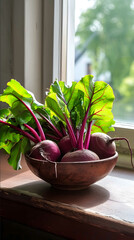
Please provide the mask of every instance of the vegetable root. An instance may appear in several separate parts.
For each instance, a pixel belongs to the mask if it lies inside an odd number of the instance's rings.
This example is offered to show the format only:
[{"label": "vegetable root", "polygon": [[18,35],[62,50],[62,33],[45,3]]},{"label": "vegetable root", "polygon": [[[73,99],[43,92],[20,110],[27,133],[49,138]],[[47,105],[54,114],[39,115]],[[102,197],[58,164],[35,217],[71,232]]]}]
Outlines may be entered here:
[{"label": "vegetable root", "polygon": [[99,160],[99,158],[97,154],[89,150],[85,149],[81,150],[77,150],[73,152],[69,152],[65,154],[61,160],[61,162],[79,162],[90,161]]},{"label": "vegetable root", "polygon": [[43,160],[57,162],[59,160],[60,156],[61,155],[60,150],[57,144],[54,142],[50,140],[44,140],[44,141],[37,143],[32,149],[30,155],[30,157],[41,160]]},{"label": "vegetable root", "polygon": [[116,148],[115,141],[125,140],[127,142],[130,153],[131,159],[131,164],[134,169],[134,166],[132,158],[132,152],[128,139],[124,137],[118,137],[112,138],[108,135],[103,133],[97,132],[99,133],[93,133],[91,136],[89,147],[90,150],[95,152],[100,158],[100,159],[104,159],[110,157],[114,155],[116,151]]},{"label": "vegetable root", "polygon": [[58,144],[62,154],[64,155],[65,154],[68,152],[71,152],[73,149],[73,147],[71,143],[70,137],[68,135],[64,137],[59,141],[59,143]]}]

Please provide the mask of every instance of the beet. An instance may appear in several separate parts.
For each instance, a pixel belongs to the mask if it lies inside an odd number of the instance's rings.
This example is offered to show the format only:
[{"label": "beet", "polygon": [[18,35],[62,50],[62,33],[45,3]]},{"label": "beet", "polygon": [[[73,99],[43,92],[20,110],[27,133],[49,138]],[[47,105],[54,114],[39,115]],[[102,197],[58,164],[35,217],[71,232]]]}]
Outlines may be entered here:
[{"label": "beet", "polygon": [[90,150],[95,152],[99,157],[100,159],[104,159],[110,157],[112,157],[116,152],[116,146],[114,141],[118,141],[125,140],[126,142],[127,143],[131,158],[131,164],[134,169],[134,166],[132,156],[132,150],[129,143],[128,139],[124,137],[116,137],[112,138],[108,135],[104,133],[98,132],[99,133],[94,133],[91,135],[89,147]]},{"label": "beet", "polygon": [[99,132],[97,133],[93,133],[91,136],[90,140],[89,149],[94,152],[98,155],[100,159],[104,159],[110,157],[114,155],[116,151],[116,146],[114,141],[110,142],[111,138],[111,137],[104,133]]},{"label": "beet", "polygon": [[80,162],[88,161],[99,160],[99,158],[97,154],[89,150],[85,149],[81,150],[77,150],[73,152],[69,152],[64,155],[61,160],[61,162],[78,162],[82,161]]},{"label": "beet", "polygon": [[61,155],[60,150],[57,144],[54,142],[50,140],[44,140],[44,141],[37,143],[32,149],[30,155],[30,157],[41,160],[46,160],[56,162],[59,160],[60,156]]},{"label": "beet", "polygon": [[62,154],[64,155],[65,154],[68,152],[71,152],[73,149],[73,145],[72,147],[71,141],[69,135],[65,136],[60,140],[60,142],[58,144]]}]

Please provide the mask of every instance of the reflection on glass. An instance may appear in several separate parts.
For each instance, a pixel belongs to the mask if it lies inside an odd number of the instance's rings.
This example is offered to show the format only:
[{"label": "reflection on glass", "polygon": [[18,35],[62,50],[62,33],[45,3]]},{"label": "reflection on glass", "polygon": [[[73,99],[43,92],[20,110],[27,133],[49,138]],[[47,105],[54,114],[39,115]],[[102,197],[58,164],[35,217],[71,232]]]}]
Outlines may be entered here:
[{"label": "reflection on glass", "polygon": [[115,98],[114,106],[113,110],[114,116],[117,121],[122,121],[130,123],[134,122],[134,0],[81,0],[76,0],[75,9],[75,27],[76,31],[75,36],[75,80],[78,81],[83,76],[87,74],[93,74],[95,80],[101,80],[106,82],[110,84],[114,90]]}]

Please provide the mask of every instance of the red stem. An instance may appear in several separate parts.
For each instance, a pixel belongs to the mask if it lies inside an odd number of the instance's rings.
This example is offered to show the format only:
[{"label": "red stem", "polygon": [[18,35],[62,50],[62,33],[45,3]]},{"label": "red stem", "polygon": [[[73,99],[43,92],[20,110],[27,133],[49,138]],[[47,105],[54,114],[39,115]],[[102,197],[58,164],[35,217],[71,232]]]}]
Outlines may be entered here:
[{"label": "red stem", "polygon": [[68,131],[70,138],[73,148],[76,148],[77,147],[77,143],[75,135],[72,127],[69,121],[65,115],[64,114],[66,122],[68,130]]},{"label": "red stem", "polygon": [[67,135],[66,131],[62,122],[60,120],[60,124],[59,122],[60,126],[63,136],[66,136]]},{"label": "red stem", "polygon": [[59,130],[54,126],[52,122],[43,115],[42,114],[37,112],[50,126],[61,139],[63,136]]},{"label": "red stem", "polygon": [[0,120],[0,124],[1,123],[5,125],[7,125],[19,132],[20,134],[26,137],[35,143],[39,142],[36,140],[38,139],[35,139],[32,135],[18,127],[4,121]]},{"label": "red stem", "polygon": [[121,140],[125,140],[127,142],[130,153],[131,159],[131,164],[134,169],[134,166],[132,156],[132,150],[129,143],[128,139],[124,137],[114,137],[116,138],[112,138],[109,140],[107,141],[110,142],[116,141],[119,140],[117,141]]},{"label": "red stem", "polygon": [[46,133],[46,136],[50,138],[51,140],[60,141],[60,138],[50,134]]},{"label": "red stem", "polygon": [[30,126],[28,124],[24,124],[25,127],[28,128],[38,141],[39,142],[41,142],[41,140],[39,136],[35,130]]},{"label": "red stem", "polygon": [[17,95],[11,94],[14,96],[26,107],[34,119],[40,134],[42,142],[44,140],[46,140],[46,138],[43,130],[39,121],[36,117],[35,115],[31,110],[25,103],[25,102],[16,96]]},{"label": "red stem", "polygon": [[87,131],[84,144],[84,148],[87,149],[89,148],[89,146],[91,134],[92,121],[90,122],[89,122]]},{"label": "red stem", "polygon": [[92,102],[91,104],[94,93],[94,87],[92,93],[91,98],[89,98],[89,103],[86,113],[84,117],[80,131],[80,133],[78,147],[79,150],[83,150],[83,143],[84,131],[88,117],[88,115],[90,108],[92,104]]},{"label": "red stem", "polygon": [[78,148],[79,150],[83,150],[83,143],[84,131],[87,119],[90,107],[90,103],[88,107],[88,108],[84,117],[80,131],[79,140],[78,144]]}]

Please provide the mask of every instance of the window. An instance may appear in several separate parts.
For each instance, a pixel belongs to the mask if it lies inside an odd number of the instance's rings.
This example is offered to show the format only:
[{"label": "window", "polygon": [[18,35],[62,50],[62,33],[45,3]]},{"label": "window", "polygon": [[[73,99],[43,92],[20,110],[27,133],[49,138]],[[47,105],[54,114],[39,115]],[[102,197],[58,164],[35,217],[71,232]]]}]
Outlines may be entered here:
[{"label": "window", "polygon": [[[0,79],[3,79],[0,83],[0,93],[4,89],[7,81],[12,77],[20,81],[25,87],[34,92],[37,99],[43,101],[46,88],[50,86],[51,81],[57,79],[65,81],[69,84],[74,80],[77,80],[74,65],[76,57],[80,57],[81,53],[76,56],[74,47],[75,41],[75,11],[81,2],[84,8],[87,7],[85,1],[90,5],[90,12],[93,5],[94,1],[82,0],[84,1],[74,0],[42,0],[37,1],[35,0],[22,0],[14,1],[6,0],[8,1],[0,0],[1,26],[0,31],[1,39],[0,50],[1,54],[0,69]],[[109,133],[113,136],[124,136],[129,139],[131,147],[134,149],[134,124],[132,116],[131,119],[131,123],[117,121],[115,127],[115,132]],[[98,68],[94,68],[90,58],[88,54],[84,60],[85,68],[84,67],[85,74],[94,72],[95,77],[97,76],[110,78],[110,74],[106,70],[107,65],[105,62],[105,67],[101,75],[94,71]],[[122,141],[118,147],[120,153],[120,160],[125,159],[124,165],[125,164],[130,162],[126,143]],[[133,1],[124,0],[124,3],[131,3],[130,7],[133,15],[134,9],[134,5]],[[98,22],[94,22],[95,29],[102,29]],[[132,110],[133,115],[133,101],[131,101],[131,108],[127,107],[129,114]],[[78,81],[83,75],[83,69],[80,67],[80,73],[78,77]],[[110,9],[113,9],[112,0],[109,0]],[[104,60],[104,53],[101,53],[100,60]],[[128,92],[128,94],[133,98],[133,94]],[[94,32],[93,39],[96,35]],[[119,3],[121,0],[115,1]],[[134,35],[132,30],[132,37]],[[132,49],[132,55],[133,53],[133,47]],[[101,19],[101,14],[99,16]]]},{"label": "window", "polygon": [[[132,48],[134,25],[133,26],[134,8],[134,1],[128,1],[124,0],[124,5],[121,9],[122,2],[121,0],[115,1],[109,0],[109,4],[105,4],[103,0],[89,1],[87,0],[83,1],[75,0],[75,6],[70,4],[68,0],[67,10],[68,14],[68,24],[70,20],[73,23],[68,25],[67,38],[68,40],[66,44],[67,50],[75,48],[75,56],[73,64],[75,67],[72,73],[72,79],[76,81],[88,73],[92,73],[96,78],[94,79],[106,81],[111,85],[114,90],[116,98],[113,109],[116,122],[115,127],[115,131],[108,134],[112,136],[123,136],[128,139],[133,150],[134,148],[134,123],[133,118],[134,114],[133,95],[132,91],[134,84],[133,72],[134,54]],[[130,160],[127,144],[123,141],[117,142],[117,149],[120,154],[118,164],[120,165],[129,166]],[[100,18],[103,23],[105,21],[106,28],[109,34],[108,39],[104,36],[99,37],[98,32],[101,35],[102,27],[99,21]],[[74,25],[75,27],[75,37],[74,41],[69,36],[70,30],[73,35]],[[67,70],[71,66],[72,70],[72,58],[70,63],[68,58],[67,65]],[[114,85],[111,80],[111,75],[115,74]],[[106,57],[105,48],[109,48],[107,55]],[[111,61],[109,67],[107,58],[112,58],[108,61]],[[94,12],[97,11],[96,4],[98,3],[98,13]],[[77,18],[73,18],[73,14],[77,14]],[[107,25],[112,24],[113,29]],[[82,12],[77,11],[83,11],[83,15],[79,18]],[[119,27],[117,30],[116,26],[118,22]],[[105,18],[104,20],[103,11],[105,12]],[[88,21],[91,21],[92,24],[89,25]],[[97,20],[96,17],[97,13],[99,18]],[[112,12],[116,15],[111,16]],[[91,17],[89,19],[89,13]],[[93,14],[95,15],[93,20]],[[123,46],[125,50],[122,50]],[[70,13],[72,14],[70,18]],[[84,29],[84,24],[86,25]],[[68,78],[66,80],[68,83]],[[113,58],[110,56],[113,55]]]}]

